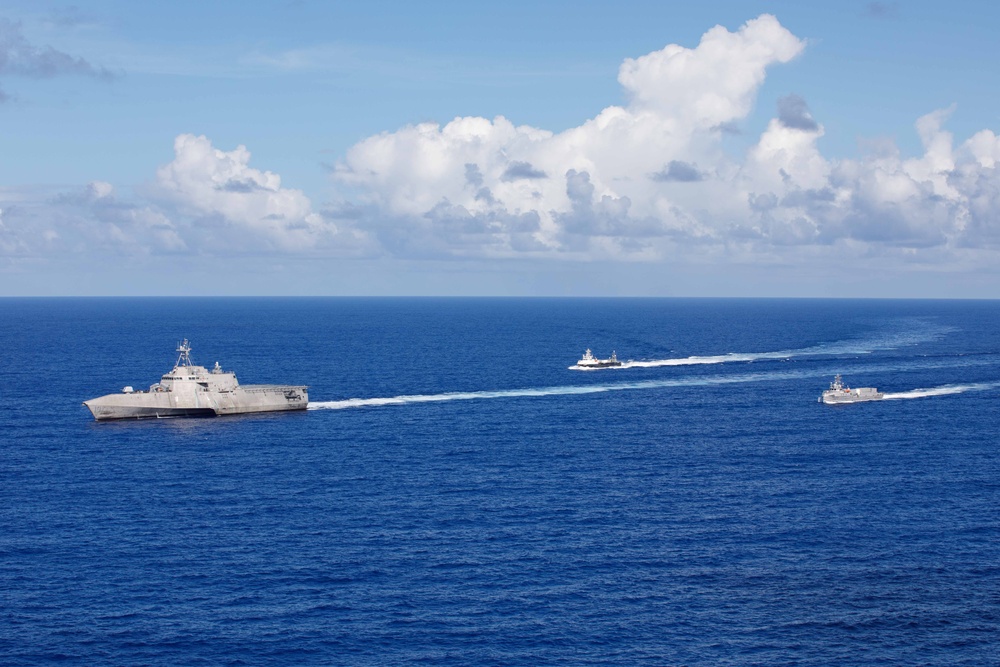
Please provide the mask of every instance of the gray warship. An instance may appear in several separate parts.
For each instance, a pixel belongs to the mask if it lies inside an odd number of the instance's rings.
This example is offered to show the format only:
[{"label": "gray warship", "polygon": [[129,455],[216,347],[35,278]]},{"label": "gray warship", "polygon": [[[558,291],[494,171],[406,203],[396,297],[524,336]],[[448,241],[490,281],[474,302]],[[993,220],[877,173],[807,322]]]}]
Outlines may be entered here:
[{"label": "gray warship", "polygon": [[119,393],[88,400],[83,403],[98,421],[132,419],[227,415],[260,412],[298,410],[306,410],[308,403],[307,385],[239,385],[234,372],[222,370],[217,361],[211,370],[193,364],[190,357],[191,348],[187,338],[177,348],[179,355],[174,368],[146,391],[137,391],[128,385]]},{"label": "gray warship", "polygon": [[594,369],[614,367],[619,367],[623,365],[617,358],[616,354],[613,350],[611,357],[607,359],[599,359],[594,356],[588,347],[581,359],[576,364],[577,368],[590,369]]},{"label": "gray warship", "polygon": [[879,400],[885,396],[875,388],[867,387],[851,389],[843,384],[841,376],[838,373],[831,384],[829,389],[823,392],[819,401],[826,404],[840,404],[862,402]]}]

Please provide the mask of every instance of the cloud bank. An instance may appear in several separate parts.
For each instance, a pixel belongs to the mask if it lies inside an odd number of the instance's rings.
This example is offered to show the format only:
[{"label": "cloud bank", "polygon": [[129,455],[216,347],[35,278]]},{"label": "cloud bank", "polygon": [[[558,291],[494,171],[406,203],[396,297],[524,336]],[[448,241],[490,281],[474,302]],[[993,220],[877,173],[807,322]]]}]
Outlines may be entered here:
[{"label": "cloud bank", "polygon": [[0,220],[0,251],[12,257],[36,257],[97,250],[116,255],[136,256],[181,253],[207,256],[242,254],[315,255],[356,255],[370,253],[364,233],[342,229],[321,212],[315,211],[309,199],[299,190],[282,187],[279,175],[250,167],[250,152],[242,145],[229,152],[216,149],[206,137],[184,134],[174,140],[174,160],[160,167],[152,180],[141,187],[138,202],[119,198],[112,184],[96,181],[75,192],[64,192],[45,198],[13,198],[8,194]]},{"label": "cloud bank", "polygon": [[[24,37],[20,23],[0,18],[0,75],[14,75],[35,78],[49,78],[64,75],[86,76],[106,80],[114,79],[114,74],[105,68],[94,65],[80,57],[76,57],[48,46],[40,47],[32,44]],[[6,101],[9,97],[0,91],[0,102]]]},{"label": "cloud bank", "polygon": [[668,258],[680,248],[720,247],[768,253],[790,246],[845,246],[857,255],[871,250],[975,247],[995,242],[991,209],[997,190],[997,137],[986,129],[956,148],[942,124],[950,111],[936,111],[916,121],[925,155],[906,160],[891,146],[879,154],[856,160],[826,160],[816,145],[824,130],[802,97],[792,93],[779,100],[774,119],[745,155],[731,156],[723,148],[723,137],[748,116],[769,68],[796,59],[806,45],[770,15],[762,15],[732,32],[718,25],[705,33],[695,49],[672,44],[663,49],[622,63],[617,76],[629,103],[610,107],[577,127],[558,133],[514,124],[505,118],[459,117],[443,126],[427,122],[371,137],[352,147],[334,171],[334,179],[367,207],[369,223],[386,245],[401,254],[574,257],[627,260]]},{"label": "cloud bank", "polygon": [[[99,182],[31,202],[0,192],[0,253],[23,257],[96,248],[124,255],[198,253],[205,255],[256,253],[290,256],[391,256],[399,258],[518,258],[665,262],[698,258],[804,264],[819,256],[832,261],[892,256],[907,262],[944,264],[977,255],[992,263],[1000,240],[1000,137],[985,129],[958,145],[943,126],[952,109],[934,111],[915,121],[924,154],[905,158],[891,142],[858,159],[826,159],[817,145],[825,130],[802,97],[792,92],[779,99],[772,120],[739,156],[726,149],[725,138],[749,116],[769,69],[799,58],[807,44],[767,14],[731,31],[716,25],[692,49],[674,44],[622,63],[617,74],[627,101],[560,133],[514,123],[505,118],[458,117],[446,124],[422,123],[368,137],[350,148],[332,170],[336,200],[317,207],[302,191],[284,186],[278,174],[252,167],[248,149],[218,150],[207,137],[184,134],[175,138],[173,159],[157,169],[131,197],[122,198],[111,184]],[[44,71],[31,49],[10,49],[16,38],[0,36],[0,71]],[[89,65],[54,59],[88,74]]]}]

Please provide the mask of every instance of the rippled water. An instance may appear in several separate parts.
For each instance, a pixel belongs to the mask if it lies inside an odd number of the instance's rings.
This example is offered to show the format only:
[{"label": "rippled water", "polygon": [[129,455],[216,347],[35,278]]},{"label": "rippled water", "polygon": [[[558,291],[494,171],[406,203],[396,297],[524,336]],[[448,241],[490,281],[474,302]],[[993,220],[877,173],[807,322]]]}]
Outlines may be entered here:
[{"label": "rippled water", "polygon": [[[0,299],[0,342],[7,353],[0,410],[0,664],[623,664],[750,665],[997,664],[1000,660],[1000,498],[997,403],[1000,393],[998,302],[709,300],[295,299]],[[95,424],[80,401],[128,386],[147,386],[172,367],[176,341],[191,338],[195,362],[235,369],[242,382],[309,383],[311,409],[302,413]],[[853,386],[876,386],[891,399],[841,407],[816,403],[836,372]],[[569,369],[588,346],[601,358],[616,350],[624,367],[586,372]]]}]

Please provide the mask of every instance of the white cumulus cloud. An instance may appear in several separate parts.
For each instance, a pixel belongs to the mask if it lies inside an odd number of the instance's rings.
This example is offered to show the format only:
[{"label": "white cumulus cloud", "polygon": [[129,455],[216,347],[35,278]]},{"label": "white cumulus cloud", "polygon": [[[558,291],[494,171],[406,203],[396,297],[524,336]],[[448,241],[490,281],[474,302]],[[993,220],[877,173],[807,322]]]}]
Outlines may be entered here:
[{"label": "white cumulus cloud", "polygon": [[250,153],[242,145],[230,151],[217,150],[207,137],[183,134],[174,140],[175,158],[158,169],[152,181],[139,188],[138,196],[121,198],[112,184],[96,180],[77,190],[42,196],[28,192],[19,197],[13,192],[0,192],[0,206],[5,210],[0,225],[0,253],[9,256],[32,257],[93,251],[115,255],[142,256],[177,253],[205,256],[224,256],[244,253],[319,256],[370,256],[376,251],[365,233],[352,228],[350,215],[335,221],[335,216],[315,209],[302,191],[283,187],[278,174],[250,167]]},{"label": "white cumulus cloud", "polygon": [[113,185],[100,181],[60,195],[0,191],[0,254],[21,259],[97,248],[111,253],[137,255],[180,253],[216,256],[245,253],[311,257],[391,255],[400,258],[512,258],[649,261],[691,260],[834,265],[854,257],[958,265],[971,259],[992,267],[1000,242],[1000,137],[986,128],[960,143],[945,128],[952,109],[935,110],[916,119],[914,129],[923,144],[919,156],[905,156],[889,141],[855,160],[824,157],[819,142],[826,130],[805,99],[791,90],[779,98],[772,118],[741,154],[733,154],[725,139],[751,112],[768,70],[801,56],[807,44],[767,14],[731,31],[719,25],[707,31],[695,47],[675,45],[622,62],[617,78],[627,99],[560,133],[518,124],[506,118],[459,117],[445,124],[421,123],[371,136],[351,147],[332,170],[339,201],[317,208],[303,191],[285,185],[278,174],[252,165],[247,148],[219,149],[206,137],[185,133],[175,138],[173,159],[158,168],[133,196],[121,196]]},{"label": "white cumulus cloud", "polygon": [[[335,172],[335,179],[351,188],[383,218],[392,219],[392,227],[382,229],[381,237],[400,241],[399,252],[421,251],[417,244],[468,254],[473,243],[482,254],[503,256],[525,252],[579,256],[648,256],[653,238],[705,233],[704,223],[692,210],[719,189],[717,181],[737,172],[721,152],[720,137],[726,125],[747,115],[769,66],[792,60],[805,46],[772,16],[764,15],[731,32],[720,26],[708,31],[695,49],[675,45],[623,63],[618,74],[630,102],[626,107],[611,106],[578,127],[559,133],[511,123],[507,118],[457,118],[443,127],[428,122],[371,137],[352,147]],[[461,215],[467,223],[460,229],[439,213],[444,209]]]},{"label": "white cumulus cloud", "polygon": [[538,256],[580,258],[651,259],[675,256],[685,248],[722,247],[769,255],[789,246],[845,249],[854,253],[955,249],[993,244],[999,239],[998,218],[1000,138],[986,129],[956,148],[944,125],[951,109],[935,111],[916,120],[916,129],[925,150],[919,157],[903,158],[894,147],[854,160],[828,160],[816,144],[826,130],[801,96],[791,93],[779,100],[774,118],[743,156],[730,156],[723,148],[724,134],[750,114],[768,69],[798,57],[807,45],[768,14],[731,31],[719,25],[706,32],[694,49],[675,44],[622,63],[618,77],[628,104],[608,107],[576,127],[557,133],[513,123],[506,118],[459,117],[446,124],[424,123],[369,137],[352,147],[334,170],[333,178],[359,206],[359,224],[370,228],[391,252],[405,256]]},{"label": "white cumulus cloud", "polygon": [[280,176],[270,171],[262,171],[249,166],[250,152],[242,145],[229,152],[215,149],[207,137],[182,134],[174,142],[175,158],[157,170],[155,180],[148,193],[160,203],[172,207],[183,216],[191,219],[199,230],[207,233],[206,238],[234,249],[243,249],[263,239],[277,250],[302,251],[316,246],[324,235],[336,233],[337,227],[312,210],[311,202],[301,191],[282,187]]}]

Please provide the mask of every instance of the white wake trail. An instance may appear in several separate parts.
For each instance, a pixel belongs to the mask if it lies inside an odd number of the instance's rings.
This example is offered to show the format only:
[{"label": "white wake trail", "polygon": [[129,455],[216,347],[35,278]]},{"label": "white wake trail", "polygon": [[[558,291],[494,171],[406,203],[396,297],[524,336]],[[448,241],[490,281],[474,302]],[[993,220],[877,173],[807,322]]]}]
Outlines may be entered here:
[{"label": "white wake trail", "polygon": [[630,360],[623,362],[619,366],[593,367],[575,365],[567,367],[571,370],[584,371],[611,370],[620,370],[632,368],[649,368],[673,366],[707,365],[734,362],[748,362],[769,359],[787,359],[800,353],[793,351],[785,352],[745,353],[730,353],[722,355],[706,356],[693,356],[681,358],[672,358],[656,360]]},{"label": "white wake trail", "polygon": [[404,395],[380,398],[354,398],[337,401],[310,402],[307,409],[344,409],[353,408],[464,400],[478,400],[494,398],[535,397],[560,395],[598,393],[618,389],[626,389],[630,387],[583,386],[579,387],[566,386],[531,389],[465,392],[454,392],[426,395]]},{"label": "white wake trail", "polygon": [[652,360],[627,360],[619,366],[594,368],[576,365],[568,366],[570,370],[585,371],[608,370],[622,370],[632,368],[647,368],[675,366],[703,365],[788,359],[803,356],[831,356],[864,355],[883,350],[890,350],[936,340],[953,331],[955,328],[924,324],[924,328],[917,330],[906,330],[880,336],[874,335],[864,339],[840,341],[796,349],[767,352],[736,352],[718,355],[693,356]]},{"label": "white wake trail", "polygon": [[[530,388],[406,395],[390,397],[356,398],[332,401],[309,401],[308,410],[340,410],[354,408],[388,406],[451,401],[594,394],[617,391],[688,387],[703,387],[821,377],[828,377],[833,371],[812,369],[749,373],[718,377],[682,377],[666,379],[589,385],[570,385]],[[1000,382],[959,385],[947,385],[935,388],[883,394],[886,399],[916,398],[959,393],[1000,387]],[[914,363],[908,362],[902,365],[893,363],[873,365],[865,368],[868,373],[905,370],[920,368],[933,369],[984,365],[983,362],[963,360],[961,364],[939,360]],[[811,393],[807,400],[814,400]]]},{"label": "white wake trail", "polygon": [[1000,383],[974,383],[970,384],[943,385],[939,387],[929,388],[920,388],[903,392],[886,392],[883,396],[883,400],[894,400],[924,398],[959,394],[971,391],[982,391],[1000,387]]},{"label": "white wake trail", "polygon": [[655,367],[718,364],[733,362],[748,362],[760,360],[787,359],[800,353],[793,351],[784,352],[752,353],[729,353],[724,355],[706,356],[694,356],[683,358],[642,361],[627,361],[622,364],[622,368],[650,368]]},{"label": "white wake trail", "polygon": [[325,401],[311,402],[307,405],[309,410],[328,409],[335,410],[353,408],[464,400],[477,400],[501,398],[534,397],[593,394],[615,391],[696,386],[707,386],[773,380],[781,380],[804,377],[799,371],[790,373],[751,374],[714,378],[682,378],[639,382],[576,386],[559,386],[489,391],[457,392],[423,395],[404,395],[380,398],[354,398],[336,401]]}]

